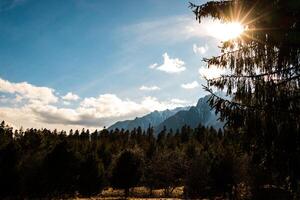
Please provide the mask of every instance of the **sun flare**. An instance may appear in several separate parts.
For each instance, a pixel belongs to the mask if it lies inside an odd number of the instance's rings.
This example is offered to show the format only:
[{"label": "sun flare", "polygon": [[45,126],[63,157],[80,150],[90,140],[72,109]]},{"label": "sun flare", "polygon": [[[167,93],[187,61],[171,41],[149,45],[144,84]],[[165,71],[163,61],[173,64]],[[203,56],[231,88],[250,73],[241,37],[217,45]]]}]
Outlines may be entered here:
[{"label": "sun flare", "polygon": [[242,24],[238,22],[223,23],[219,21],[217,21],[213,23],[208,27],[208,32],[212,35],[218,39],[222,40],[220,41],[225,41],[239,37],[244,31],[244,28]]}]

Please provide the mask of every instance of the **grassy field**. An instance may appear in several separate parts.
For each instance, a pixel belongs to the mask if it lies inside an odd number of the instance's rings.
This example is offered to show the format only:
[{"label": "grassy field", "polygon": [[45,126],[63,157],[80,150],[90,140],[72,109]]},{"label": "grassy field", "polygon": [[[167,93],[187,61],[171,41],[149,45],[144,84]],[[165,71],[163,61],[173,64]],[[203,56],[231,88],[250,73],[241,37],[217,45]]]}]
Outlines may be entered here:
[{"label": "grassy field", "polygon": [[[77,198],[75,199],[82,200],[114,200],[125,199],[121,197],[92,197],[90,198]],[[127,200],[162,200],[160,199],[167,200],[180,200],[183,198],[139,198],[129,197],[131,198],[127,198]]]},{"label": "grassy field", "polygon": [[[130,197],[127,198],[127,200],[179,200],[183,199],[183,187],[178,187],[173,190],[169,195],[170,196],[166,197],[164,189],[159,189],[153,190],[151,196],[150,195],[150,191],[148,188],[142,187],[136,187],[130,190]],[[110,188],[107,188],[102,191],[102,193],[97,196],[86,198],[78,197],[73,199],[84,200],[111,200],[124,199],[124,191]],[[218,197],[214,197],[213,200],[224,200],[224,198]],[[201,199],[204,200],[210,200],[208,199]]]},{"label": "grassy field", "polygon": [[[130,190],[130,195],[137,197],[146,197],[150,195],[154,197],[164,197],[165,195],[165,191],[164,189],[160,189],[152,190],[152,195],[151,192],[148,188],[142,187],[135,187]],[[108,189],[103,190],[101,194],[101,196],[105,196],[103,197],[110,196],[120,196],[124,195],[124,191],[122,190],[118,190],[110,188],[106,188]],[[183,187],[177,187],[171,192],[169,193],[170,197],[177,198],[175,197],[179,198],[182,197],[183,193]]]},{"label": "grassy field", "polygon": [[[126,199],[138,200],[147,199],[181,199],[182,199],[183,191],[183,187],[178,187],[173,190],[168,196],[168,198],[165,198],[165,191],[164,189],[160,189],[152,190],[152,195],[151,192],[148,188],[142,187],[135,187],[130,190],[130,197]],[[74,199],[86,200],[84,199],[97,200],[107,200],[122,199],[124,196],[124,191],[122,190],[114,189],[110,188],[106,188],[97,196],[88,198],[84,198],[78,197]],[[151,194],[151,198],[150,198],[150,194]]]}]

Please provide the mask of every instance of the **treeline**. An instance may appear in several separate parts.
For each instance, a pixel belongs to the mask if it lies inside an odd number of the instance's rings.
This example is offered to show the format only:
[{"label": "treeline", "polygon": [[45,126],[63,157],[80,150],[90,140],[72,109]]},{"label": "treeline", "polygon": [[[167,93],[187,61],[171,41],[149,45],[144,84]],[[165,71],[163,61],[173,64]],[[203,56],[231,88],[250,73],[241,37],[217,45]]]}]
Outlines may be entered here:
[{"label": "treeline", "polygon": [[144,132],[140,127],[131,131],[119,130],[109,131],[105,129],[100,131],[95,131],[91,133],[87,130],[64,132],[52,131],[45,129],[14,130],[2,122],[0,126],[0,197],[22,197],[20,198],[71,196],[78,193],[84,196],[98,195],[104,187],[110,187],[124,189],[127,196],[130,188],[137,186],[146,186],[151,191],[157,188],[164,189],[165,195],[169,196],[173,189],[178,186],[184,186],[184,196],[191,198],[215,195],[227,196],[232,199],[250,199],[254,197],[267,176],[264,170],[253,164],[256,157],[248,153],[243,147],[241,134],[209,128],[200,125],[195,129],[185,126],[175,132],[165,129],[155,137],[151,126]]}]

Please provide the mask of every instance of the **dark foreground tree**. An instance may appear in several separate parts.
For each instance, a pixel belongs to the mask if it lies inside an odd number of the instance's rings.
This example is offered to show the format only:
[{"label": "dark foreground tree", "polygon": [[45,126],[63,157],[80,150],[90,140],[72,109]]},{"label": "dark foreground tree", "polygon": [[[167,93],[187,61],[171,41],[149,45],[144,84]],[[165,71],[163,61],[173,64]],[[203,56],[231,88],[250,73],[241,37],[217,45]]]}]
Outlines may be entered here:
[{"label": "dark foreground tree", "polygon": [[17,179],[18,181],[17,164],[17,150],[13,141],[13,135],[12,128],[6,126],[4,121],[2,121],[0,125],[0,198],[2,197],[14,195],[14,193],[18,191],[18,184]]},{"label": "dark foreground tree", "polygon": [[17,154],[15,146],[13,142],[9,142],[8,144],[4,145],[0,145],[0,198],[2,197],[9,196],[13,196],[18,190],[18,176],[16,167],[17,159]]},{"label": "dark foreground tree", "polygon": [[152,159],[148,161],[147,165],[145,166],[144,181],[145,185],[149,187],[151,190],[156,188],[157,189],[164,189],[165,196],[170,196],[174,189],[179,186],[183,186],[183,182],[186,172],[186,163],[182,153],[178,151],[174,151],[168,150],[170,151],[162,151],[156,154]]},{"label": "dark foreground tree", "polygon": [[212,181],[210,174],[211,162],[207,153],[204,153],[192,162],[187,172],[187,175],[185,181],[185,195],[192,198],[208,196],[210,192],[210,188]]},{"label": "dark foreground tree", "polygon": [[120,188],[125,190],[125,196],[127,197],[129,194],[129,189],[139,183],[139,181],[142,175],[142,161],[140,157],[135,153],[134,152],[129,150],[124,150],[117,159],[114,166],[113,165],[112,176],[112,186],[116,188]]},{"label": "dark foreground tree", "polygon": [[[300,0],[231,0],[227,1],[212,1],[200,6],[190,4],[199,21],[204,17],[210,17],[224,21],[240,21],[245,27],[245,31],[239,38],[221,43],[221,55],[205,60],[209,67],[214,65],[226,69],[230,72],[218,78],[210,79],[206,87],[207,91],[212,92],[211,104],[220,114],[221,118],[227,121],[227,126],[243,135],[244,148],[252,155],[254,166],[265,171],[266,179],[261,181],[260,185],[255,184],[254,186],[276,185],[286,191],[293,192],[297,191],[297,183],[300,179],[299,167],[300,159],[299,143],[300,139],[300,21]],[[223,90],[230,96],[232,100],[227,100],[213,94],[213,87]]]},{"label": "dark foreground tree", "polygon": [[79,181],[79,193],[86,196],[89,196],[97,194],[100,192],[103,185],[104,169],[102,162],[94,155],[89,155],[82,161],[81,162],[80,167],[79,178],[78,183]]},{"label": "dark foreground tree", "polygon": [[78,169],[79,167],[79,160],[74,154],[70,149],[69,151],[66,141],[62,141],[57,144],[49,154],[45,157],[44,166],[44,170],[45,176],[48,181],[46,186],[47,188],[47,192],[54,196],[57,195],[69,194],[73,194],[76,190]]}]

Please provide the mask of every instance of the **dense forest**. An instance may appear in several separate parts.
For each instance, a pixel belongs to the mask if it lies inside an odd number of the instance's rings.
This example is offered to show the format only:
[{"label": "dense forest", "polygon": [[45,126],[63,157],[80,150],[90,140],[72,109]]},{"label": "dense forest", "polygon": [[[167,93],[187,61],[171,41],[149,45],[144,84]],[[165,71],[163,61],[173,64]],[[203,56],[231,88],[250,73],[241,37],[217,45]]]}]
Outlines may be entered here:
[{"label": "dense forest", "polygon": [[[151,189],[160,188],[164,189],[166,197],[176,186],[185,186],[185,197],[209,196],[218,194],[230,197],[233,195],[246,197],[254,194],[263,181],[269,180],[267,176],[263,178],[260,174],[264,174],[265,169],[258,166],[252,166],[251,159],[254,155],[249,154],[246,150],[240,136],[231,132],[207,128],[200,125],[194,129],[184,126],[180,131],[164,130],[155,137],[151,126],[145,132],[138,128],[131,131],[132,132],[117,129],[109,132],[105,129],[100,131],[95,131],[91,133],[87,130],[64,132],[51,131],[46,129],[40,129],[14,130],[2,122],[0,128],[0,178],[1,196],[36,197],[52,197],[73,195],[79,193],[84,196],[99,194],[103,188],[109,186],[123,189],[128,193],[130,188],[137,186],[145,186]],[[235,192],[231,191],[234,186]]]},{"label": "dense forest", "polygon": [[[292,194],[294,181],[292,177],[288,179],[281,177],[280,171],[287,172],[292,169],[298,169],[300,162],[300,156],[295,156],[294,164],[286,168],[288,158],[281,157],[276,166],[264,166],[259,162],[262,156],[260,150],[249,149],[249,140],[244,135],[231,131],[216,130],[212,128],[207,128],[200,125],[195,129],[185,126],[180,130],[173,131],[164,129],[155,138],[151,126],[144,132],[140,127],[131,131],[120,130],[108,131],[104,129],[100,131],[89,132],[89,130],[72,130],[68,133],[61,131],[41,129],[14,130],[2,122],[0,128],[0,177],[1,197],[55,197],[72,196],[78,193],[83,196],[89,196],[99,194],[104,187],[123,188],[127,196],[130,188],[137,186],[146,186],[150,191],[149,196],[151,196],[151,190],[158,188],[165,190],[165,196],[169,196],[170,192],[177,186],[184,186],[184,197],[193,198],[214,196],[218,195],[233,199],[260,199],[271,198],[271,193],[275,197],[281,199]],[[273,180],[280,181],[284,178],[284,184],[279,187],[270,184]],[[299,142],[298,138],[295,142]]]}]

